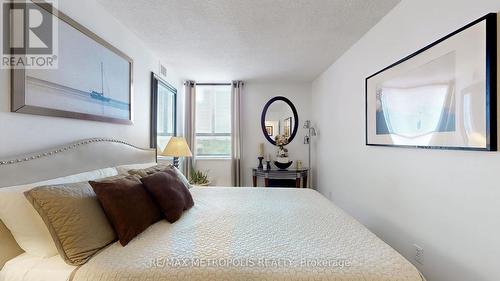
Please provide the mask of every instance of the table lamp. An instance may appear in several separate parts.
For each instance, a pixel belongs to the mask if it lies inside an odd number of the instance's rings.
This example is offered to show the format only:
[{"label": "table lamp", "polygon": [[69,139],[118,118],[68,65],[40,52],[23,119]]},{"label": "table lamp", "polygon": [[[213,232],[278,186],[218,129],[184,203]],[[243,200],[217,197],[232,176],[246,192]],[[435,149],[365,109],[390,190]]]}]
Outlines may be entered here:
[{"label": "table lamp", "polygon": [[179,165],[179,157],[192,157],[192,153],[184,137],[171,137],[171,138],[165,148],[160,154],[162,156],[172,156],[173,158],[173,164],[177,169]]}]

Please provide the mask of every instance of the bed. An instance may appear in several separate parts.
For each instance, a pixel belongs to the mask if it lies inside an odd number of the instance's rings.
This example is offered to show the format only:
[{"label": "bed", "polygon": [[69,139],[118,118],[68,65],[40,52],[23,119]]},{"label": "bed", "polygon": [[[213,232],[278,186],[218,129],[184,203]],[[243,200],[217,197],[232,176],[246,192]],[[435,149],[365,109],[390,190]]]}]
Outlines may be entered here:
[{"label": "bed", "polygon": [[[190,190],[196,204],[173,224],[163,221],[154,224],[124,247],[117,243],[113,243],[95,255],[85,264],[77,267],[68,265],[58,256],[42,258],[31,256],[14,251],[16,242],[4,229],[0,236],[0,258],[7,260],[0,273],[0,280],[17,281],[65,281],[101,281],[136,280],[141,281],[196,280],[350,280],[390,281],[394,280],[420,281],[424,279],[416,268],[396,251],[343,211],[317,192],[311,189],[224,187],[194,187]],[[154,150],[143,150],[118,141],[106,139],[94,139],[81,141],[64,147],[7,161],[8,165],[0,165],[0,187],[33,182],[72,174],[98,168],[112,167],[127,164],[147,163],[156,160]],[[31,169],[34,173],[28,180],[15,175],[21,170]]]}]

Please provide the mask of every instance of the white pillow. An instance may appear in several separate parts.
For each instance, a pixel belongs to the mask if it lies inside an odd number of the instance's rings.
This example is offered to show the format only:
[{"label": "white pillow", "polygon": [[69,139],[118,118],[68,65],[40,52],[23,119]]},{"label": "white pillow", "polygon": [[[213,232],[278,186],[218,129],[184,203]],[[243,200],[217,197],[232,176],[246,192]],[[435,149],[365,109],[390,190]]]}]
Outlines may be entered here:
[{"label": "white pillow", "polygon": [[15,281],[38,280],[63,281],[70,280],[70,275],[77,267],[66,264],[63,259],[59,255],[47,258],[42,258],[24,253],[7,262],[6,264],[0,272],[0,281]]},{"label": "white pillow", "polygon": [[11,232],[20,247],[29,254],[41,257],[49,257],[59,254],[50,234],[43,220],[25,197],[24,192],[38,186],[68,183],[74,183],[98,179],[119,174],[115,168],[105,168],[50,180],[24,185],[10,187],[0,188],[0,218]]},{"label": "white pillow", "polygon": [[116,168],[118,172],[118,174],[124,174],[128,175],[128,171],[134,169],[144,169],[155,166],[158,164],[155,162],[150,162],[152,163],[137,164],[133,164],[117,166]]}]

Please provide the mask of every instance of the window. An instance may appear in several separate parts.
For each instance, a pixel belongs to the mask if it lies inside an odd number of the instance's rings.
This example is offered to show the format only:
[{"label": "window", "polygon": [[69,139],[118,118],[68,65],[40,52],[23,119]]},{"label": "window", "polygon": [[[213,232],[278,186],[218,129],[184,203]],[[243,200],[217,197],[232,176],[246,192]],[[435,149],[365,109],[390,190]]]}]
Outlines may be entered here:
[{"label": "window", "polygon": [[208,85],[198,84],[196,87],[196,121],[195,125],[196,141],[196,152],[197,156],[216,157],[231,157],[231,85]]}]

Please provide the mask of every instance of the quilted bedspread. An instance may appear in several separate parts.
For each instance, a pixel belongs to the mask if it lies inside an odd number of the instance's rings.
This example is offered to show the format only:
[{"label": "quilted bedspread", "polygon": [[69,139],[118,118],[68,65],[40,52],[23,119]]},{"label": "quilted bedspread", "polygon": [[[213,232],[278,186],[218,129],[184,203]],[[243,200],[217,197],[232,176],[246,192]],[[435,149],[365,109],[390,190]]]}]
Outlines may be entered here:
[{"label": "quilted bedspread", "polygon": [[415,267],[392,248],[351,217],[314,190],[290,188],[191,188],[195,204],[193,208],[185,212],[180,220],[173,224],[162,221],[152,226],[125,247],[118,243],[112,244],[74,272],[72,281],[198,281],[224,280],[231,281],[293,280],[380,281],[423,281]]}]

